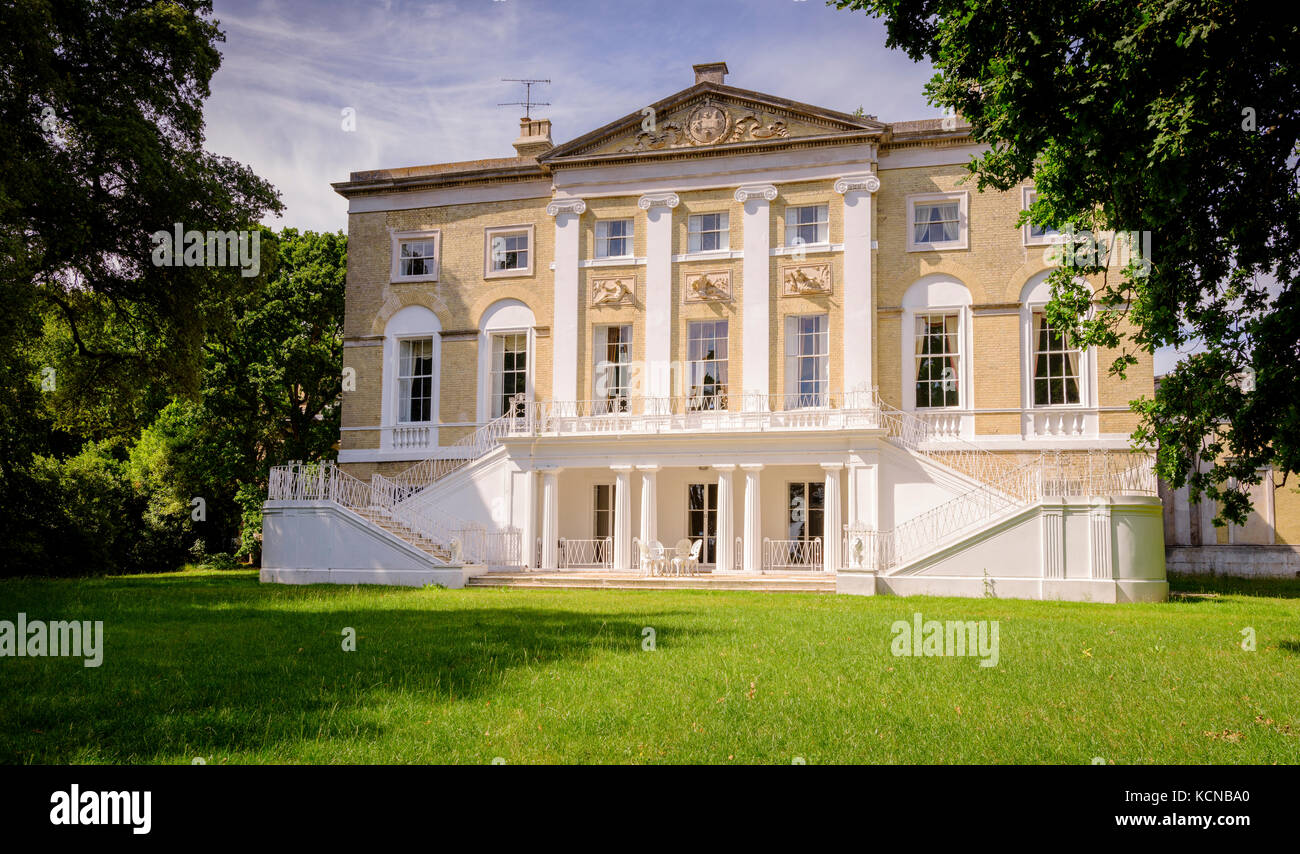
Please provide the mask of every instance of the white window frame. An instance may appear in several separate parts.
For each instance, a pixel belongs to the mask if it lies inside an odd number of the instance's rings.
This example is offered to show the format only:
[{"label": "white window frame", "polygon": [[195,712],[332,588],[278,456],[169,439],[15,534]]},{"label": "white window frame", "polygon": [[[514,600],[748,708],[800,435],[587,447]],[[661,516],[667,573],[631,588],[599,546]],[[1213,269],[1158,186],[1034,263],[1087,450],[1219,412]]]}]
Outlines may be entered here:
[{"label": "white window frame", "polygon": [[[970,413],[974,407],[973,358],[971,310],[972,301],[970,290],[961,282],[948,274],[933,274],[922,278],[910,285],[904,296],[900,339],[901,379],[901,398],[904,410],[925,413],[959,412]],[[917,408],[915,390],[917,380],[916,373],[915,335],[916,317],[925,314],[958,314],[959,355],[958,402],[957,407],[935,407]],[[973,419],[963,416],[961,431],[963,436],[973,437]]]},{"label": "white window frame", "polygon": [[592,399],[594,407],[604,401],[613,399],[606,395],[602,397],[597,392],[600,382],[601,366],[607,363],[608,330],[616,328],[626,328],[628,332],[627,348],[628,360],[626,364],[627,380],[625,399],[630,402],[635,384],[633,369],[634,323],[620,323],[598,324],[593,329]]},{"label": "white window frame", "polygon": [[[597,220],[595,226],[595,248],[594,258],[599,259],[622,258],[634,258],[634,246],[635,220],[631,218],[617,218]],[[627,252],[618,254],[611,254],[608,249],[610,240],[625,240]],[[614,223],[622,223],[626,225],[626,234],[619,236],[610,236],[607,231]],[[604,229],[605,234],[601,236]]]},{"label": "white window frame", "polygon": [[[709,211],[689,215],[687,219],[687,255],[693,255],[730,251],[730,220],[728,211]],[[701,248],[692,248],[693,238],[707,234],[720,234],[718,247],[709,249]],[[693,227],[706,216],[720,216],[720,227],[716,229],[698,229]]]},{"label": "white window frame", "polygon": [[[1045,280],[1051,270],[1045,270],[1032,277],[1022,289],[1020,314],[1021,318],[1021,370],[1022,408],[1026,413],[1039,412],[1065,411],[1094,408],[1097,397],[1097,358],[1096,347],[1081,351],[1079,367],[1080,375],[1080,401],[1076,404],[1046,405],[1038,406],[1034,404],[1033,385],[1036,345],[1034,315],[1043,310],[1050,298],[1050,291]],[[1095,427],[1089,426],[1087,430],[1089,435],[1095,432]]]},{"label": "white window frame", "polygon": [[[1027,353],[1029,358],[1028,373],[1030,384],[1028,395],[1031,407],[1035,409],[1076,409],[1082,407],[1086,398],[1087,372],[1084,349],[1071,348],[1063,331],[1059,332],[1062,339],[1062,350],[1039,351],[1039,317],[1046,321],[1043,302],[1030,309],[1029,345]],[[1037,381],[1036,370],[1040,353],[1076,353],[1077,357],[1075,362],[1077,371],[1075,378],[1079,400],[1074,402],[1059,402],[1037,403],[1035,386]],[[1049,349],[1051,328],[1049,323]],[[1050,375],[1049,378],[1049,398],[1050,396]]]},{"label": "white window frame", "polygon": [[[807,205],[787,205],[785,212],[784,247],[789,248],[798,246],[809,247],[828,247],[830,242],[829,221],[829,204],[809,204]],[[822,212],[822,216],[811,223],[793,223],[791,219],[793,212],[815,207]],[[798,242],[798,228],[810,226],[816,226],[819,232],[824,231],[824,239],[812,241]]]},{"label": "white window frame", "polygon": [[[1052,231],[1036,236],[1032,234],[1033,223],[1026,222],[1022,226],[1022,235],[1023,243],[1026,247],[1051,245],[1062,243],[1065,238],[1058,232]],[[1036,189],[1031,186],[1022,187],[1022,210],[1028,210],[1036,197]]]},{"label": "white window frame", "polygon": [[[727,376],[720,394],[715,391],[713,398],[722,397],[722,405],[716,408],[723,411],[732,409],[732,392],[730,376],[731,370],[731,352],[732,348],[731,335],[733,325],[729,318],[701,318],[687,320],[684,338],[686,349],[684,385],[683,392],[689,409],[690,400],[697,399],[692,396],[692,365],[699,363],[725,363]],[[691,331],[693,325],[705,323],[713,324],[715,329],[717,323],[726,323],[728,328],[726,337],[727,349],[726,357],[721,359],[690,359]],[[719,340],[715,334],[712,340]]]},{"label": "white window frame", "polygon": [[[611,481],[596,481],[591,484],[590,498],[591,511],[588,517],[590,523],[591,537],[594,542],[602,538],[597,529],[596,520],[598,512],[608,514],[609,528],[609,538],[613,538],[615,526],[615,506],[616,484]],[[603,510],[597,505],[597,498],[598,490],[603,487],[608,489],[609,499],[609,507]]]},{"label": "white window frame", "polygon": [[[402,282],[425,282],[438,281],[441,261],[441,234],[439,229],[423,230],[395,231],[391,236],[391,258],[390,281],[395,283]],[[400,252],[402,244],[421,240],[425,241],[432,240],[434,244],[434,252],[433,273],[409,276],[402,274],[402,261]]]},{"label": "white window frame", "polygon": [[[906,196],[906,244],[908,252],[960,250],[969,249],[969,192],[961,192],[914,194]],[[958,236],[956,240],[944,241],[915,242],[915,210],[918,205],[952,202],[958,203]]]},{"label": "white window frame", "polygon": [[[829,405],[830,391],[830,367],[831,355],[829,341],[830,324],[828,312],[814,312],[806,314],[787,315],[785,319],[785,353],[783,409],[798,409],[823,408]],[[801,361],[810,358],[823,360],[818,382],[822,389],[819,402],[803,402],[803,395],[798,389]],[[817,334],[825,344],[825,352],[810,355],[799,353],[797,345],[805,337],[799,333],[799,322],[808,318],[822,318],[826,328]]]},{"label": "white window frame", "polygon": [[[437,420],[436,413],[437,398],[434,392],[437,382],[438,366],[437,361],[438,335],[411,335],[398,337],[396,341],[398,353],[398,364],[395,417],[395,426],[420,426],[432,424]],[[402,377],[401,368],[401,353],[403,346],[415,341],[428,341],[430,350],[430,414],[428,419],[422,421],[408,420],[406,415],[410,398],[403,394],[402,383],[404,379],[414,379],[414,375],[409,378]]]},{"label": "white window frame", "polygon": [[488,359],[488,374],[485,389],[487,396],[487,418],[492,420],[506,413],[505,409],[501,412],[494,411],[497,400],[494,390],[494,377],[498,372],[495,361],[496,350],[494,341],[496,337],[521,336],[524,340],[524,356],[525,360],[524,379],[524,392],[525,400],[530,400],[532,396],[533,356],[533,337],[530,329],[494,329],[489,332],[487,338],[489,346]]},{"label": "white window frame", "polygon": [[492,420],[491,395],[492,391],[491,382],[493,367],[492,336],[499,334],[522,333],[527,334],[527,366],[525,400],[532,401],[535,395],[536,357],[536,321],[532,310],[520,300],[507,298],[496,302],[485,310],[479,321],[478,352],[478,377],[475,409],[477,421],[481,424]]},{"label": "white window frame", "polygon": [[[407,426],[428,426],[432,432],[431,442],[437,445],[437,430],[440,423],[440,392],[442,328],[435,313],[429,308],[419,305],[407,305],[389,319],[384,332],[381,395],[381,451],[390,451],[392,428]],[[401,404],[399,375],[400,365],[400,342],[404,340],[433,337],[433,372],[431,418],[430,422],[406,422],[399,418]]]},{"label": "white window frame", "polygon": [[[512,277],[533,276],[535,267],[537,247],[535,237],[535,226],[530,225],[521,225],[489,227],[484,229],[484,279],[491,279]],[[526,235],[528,244],[527,254],[528,262],[527,267],[493,270],[492,248],[494,238],[515,236]]]},{"label": "white window frame", "polygon": [[[963,375],[970,360],[965,341],[964,326],[965,311],[960,307],[932,308],[917,308],[911,315],[911,346],[909,350],[912,358],[910,391],[913,407],[917,412],[959,411],[965,409],[964,403],[965,379]],[[958,367],[958,375],[956,379],[957,403],[953,405],[929,406],[922,407],[917,400],[916,386],[920,381],[918,367],[922,358],[932,358],[935,354],[924,356],[917,353],[916,346],[917,340],[920,336],[916,329],[920,317],[955,317],[957,321],[956,342],[957,350],[956,354]]]}]

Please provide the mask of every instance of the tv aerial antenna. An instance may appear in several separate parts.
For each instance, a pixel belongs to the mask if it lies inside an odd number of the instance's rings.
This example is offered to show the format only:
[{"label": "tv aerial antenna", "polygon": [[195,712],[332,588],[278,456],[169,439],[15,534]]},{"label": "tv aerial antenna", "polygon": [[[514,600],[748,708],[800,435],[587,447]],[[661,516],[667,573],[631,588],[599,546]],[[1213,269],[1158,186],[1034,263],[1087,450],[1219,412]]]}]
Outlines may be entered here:
[{"label": "tv aerial antenna", "polygon": [[546,79],[524,79],[502,78],[502,82],[517,82],[525,85],[526,89],[525,101],[500,103],[499,106],[525,106],[525,118],[531,119],[531,109],[535,106],[546,106],[551,104],[548,102],[534,102],[531,98],[531,89],[532,85],[543,84],[550,84],[552,80]]}]

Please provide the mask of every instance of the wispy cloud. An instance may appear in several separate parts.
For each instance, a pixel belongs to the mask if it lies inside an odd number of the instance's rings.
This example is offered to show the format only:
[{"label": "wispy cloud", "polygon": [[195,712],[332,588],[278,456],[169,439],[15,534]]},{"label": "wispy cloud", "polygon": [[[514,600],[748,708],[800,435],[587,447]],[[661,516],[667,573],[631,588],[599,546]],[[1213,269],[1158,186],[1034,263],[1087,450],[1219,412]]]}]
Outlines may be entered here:
[{"label": "wispy cloud", "polygon": [[[280,189],[287,208],[283,219],[270,224],[332,230],[346,227],[345,203],[328,185],[357,170],[512,155],[519,112],[496,104],[522,99],[522,88],[500,78],[539,77],[553,82],[534,89],[536,100],[552,102],[536,112],[553,119],[556,142],[572,138],[692,84],[691,64],[725,59],[731,70],[728,83],[845,111],[860,107],[887,120],[939,115],[920,94],[932,70],[884,47],[884,25],[864,15],[827,8],[812,0],[671,0],[647,3],[616,0],[465,0],[461,2],[274,2],[270,0],[217,0],[215,14],[228,37],[206,110],[209,149],[247,163]],[[342,130],[342,109],[356,110],[356,132]]]}]

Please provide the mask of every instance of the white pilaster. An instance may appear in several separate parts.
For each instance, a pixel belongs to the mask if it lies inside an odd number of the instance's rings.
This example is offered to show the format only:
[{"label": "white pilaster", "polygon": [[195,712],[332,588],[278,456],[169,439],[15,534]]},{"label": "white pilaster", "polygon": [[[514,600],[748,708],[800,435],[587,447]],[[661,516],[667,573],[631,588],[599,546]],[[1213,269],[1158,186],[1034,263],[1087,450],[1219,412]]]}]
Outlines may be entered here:
[{"label": "white pilaster", "polygon": [[[578,398],[578,332],[577,325],[579,302],[578,284],[580,216],[587,208],[582,199],[562,199],[550,202],[546,208],[547,214],[555,217],[554,270],[554,312],[552,320],[552,399],[559,401],[572,401]],[[536,253],[536,247],[529,247],[530,251]]]},{"label": "white pilaster", "polygon": [[873,387],[871,286],[872,276],[872,194],[880,189],[880,180],[873,174],[843,177],[835,182],[834,190],[843,195],[844,210],[843,301],[844,328],[843,339],[843,385],[845,391],[869,390]]},{"label": "white pilaster", "polygon": [[718,472],[717,498],[716,562],[715,572],[734,572],[734,531],[733,476],[736,465],[726,464],[712,467]]},{"label": "white pilaster", "polygon": [[610,466],[615,473],[613,520],[613,567],[617,570],[629,570],[633,568],[633,558],[631,544],[631,534],[632,526],[630,516],[631,506],[630,485],[632,466],[628,465]]},{"label": "white pilaster", "polygon": [[640,529],[639,536],[641,543],[649,543],[657,540],[657,500],[656,485],[659,466],[651,465],[636,466],[642,477],[641,508]]},{"label": "white pilaster", "polygon": [[823,501],[823,567],[826,572],[833,573],[838,570],[842,551],[843,526],[841,508],[841,472],[844,467],[841,463],[821,464],[825,472],[825,481]]},{"label": "white pilaster", "polygon": [[746,464],[741,466],[745,473],[743,552],[744,561],[742,569],[751,572],[759,572],[762,568],[762,542],[761,509],[760,474],[763,467],[761,464]]},{"label": "white pilaster", "polygon": [[521,527],[522,549],[522,563],[526,569],[537,569],[537,556],[536,541],[538,536],[537,529],[538,508],[537,481],[537,474],[533,471],[526,471],[523,480],[523,516]]},{"label": "white pilaster", "polygon": [[553,468],[541,471],[542,479],[543,504],[542,513],[542,548],[541,569],[558,569],[558,477],[559,469]]},{"label": "white pilaster", "polygon": [[769,325],[770,271],[770,203],[778,194],[774,185],[744,185],[734,192],[735,201],[744,204],[743,225],[743,264],[742,347],[743,351],[742,378],[745,409],[767,409],[762,397],[770,392],[768,363],[770,354]]},{"label": "white pilaster", "polygon": [[645,320],[645,395],[654,398],[666,398],[671,396],[672,270],[672,211],[679,203],[679,198],[675,192],[645,194],[638,201],[638,207],[646,212],[646,284],[644,294]]}]

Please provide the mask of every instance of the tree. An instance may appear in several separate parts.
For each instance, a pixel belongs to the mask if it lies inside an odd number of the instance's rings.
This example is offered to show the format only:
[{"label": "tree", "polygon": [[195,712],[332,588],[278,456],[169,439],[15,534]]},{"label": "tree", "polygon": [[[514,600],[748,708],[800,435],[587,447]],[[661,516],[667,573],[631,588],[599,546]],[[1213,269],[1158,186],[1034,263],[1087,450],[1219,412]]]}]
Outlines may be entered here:
[{"label": "tree", "polygon": [[[886,18],[888,46],[903,48],[914,60],[928,59],[938,70],[925,89],[932,103],[957,111],[970,122],[974,139],[990,147],[969,165],[978,187],[1005,191],[1032,177],[1038,199],[1025,216],[1035,224],[1065,230],[1070,223],[1080,236],[1063,247],[1074,264],[1054,271],[1048,316],[1080,345],[1123,349],[1109,370],[1122,374],[1138,349],[1197,344],[1204,350],[1177,364],[1151,399],[1133,402],[1143,418],[1134,440],[1157,445],[1157,470],[1164,479],[1222,503],[1218,521],[1244,522],[1250,506],[1246,489],[1266,464],[1286,475],[1300,467],[1300,395],[1296,395],[1300,345],[1300,186],[1297,181],[1297,141],[1300,135],[1300,19],[1294,7],[1247,0],[1110,0],[1074,5],[1032,0],[841,0],[836,5]],[[1085,233],[1150,232],[1150,261],[1117,268],[1099,257],[1087,258]],[[1083,283],[1084,276],[1099,285],[1095,295]]]}]

